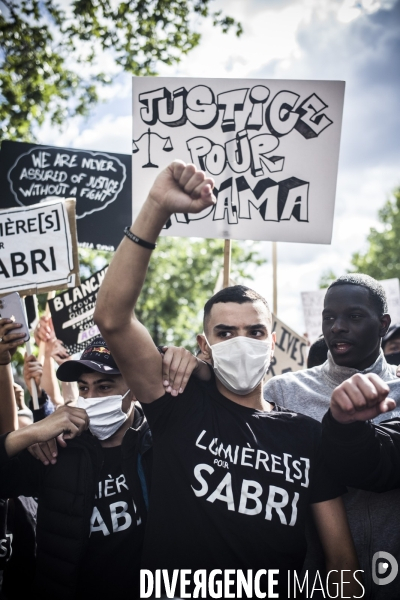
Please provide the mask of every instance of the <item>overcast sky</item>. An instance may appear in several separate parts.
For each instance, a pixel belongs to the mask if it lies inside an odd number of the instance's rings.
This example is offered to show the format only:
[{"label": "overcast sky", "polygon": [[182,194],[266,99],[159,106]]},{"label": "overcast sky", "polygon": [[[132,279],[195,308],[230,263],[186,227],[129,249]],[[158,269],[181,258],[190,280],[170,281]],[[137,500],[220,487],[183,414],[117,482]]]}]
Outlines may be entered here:
[{"label": "overcast sky", "polygon": [[[200,45],[176,67],[160,67],[160,75],[169,76],[304,79],[330,79],[346,81],[345,102],[332,244],[328,246],[307,244],[278,243],[278,316],[299,333],[305,331],[299,292],[316,289],[322,273],[331,268],[338,276],[349,268],[352,252],[366,249],[366,237],[370,228],[377,225],[377,212],[395,187],[400,185],[400,0],[218,0],[212,4],[241,21],[245,32],[239,39],[233,34],[223,35],[208,22],[197,21],[195,26],[203,35]],[[38,141],[42,143],[96,150],[129,153],[131,146],[131,81],[129,76],[121,74],[104,95],[105,102],[98,106],[89,120],[75,120],[63,132],[47,127],[41,130]],[[272,301],[271,243],[263,242],[259,246],[269,262],[258,274],[252,286]]]}]

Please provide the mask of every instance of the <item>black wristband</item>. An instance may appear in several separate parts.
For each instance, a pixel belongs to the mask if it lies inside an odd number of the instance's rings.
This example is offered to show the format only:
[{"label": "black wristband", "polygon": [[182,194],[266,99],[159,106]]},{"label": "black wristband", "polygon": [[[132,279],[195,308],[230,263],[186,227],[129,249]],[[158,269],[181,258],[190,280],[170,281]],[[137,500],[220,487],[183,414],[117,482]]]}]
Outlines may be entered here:
[{"label": "black wristband", "polygon": [[129,227],[125,227],[124,231],[124,235],[130,239],[133,242],[145,248],[150,250],[154,250],[156,248],[156,244],[148,242],[140,238],[131,232]]}]

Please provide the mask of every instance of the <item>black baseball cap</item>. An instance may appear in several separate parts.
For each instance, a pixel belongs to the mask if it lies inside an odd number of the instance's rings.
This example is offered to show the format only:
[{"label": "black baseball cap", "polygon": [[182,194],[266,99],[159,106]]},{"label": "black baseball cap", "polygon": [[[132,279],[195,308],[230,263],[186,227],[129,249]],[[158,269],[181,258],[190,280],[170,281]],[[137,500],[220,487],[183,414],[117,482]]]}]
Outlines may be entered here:
[{"label": "black baseball cap", "polygon": [[382,346],[393,337],[398,337],[400,334],[400,324],[398,323],[394,323],[396,324],[391,324],[387,332],[383,338],[382,339]]},{"label": "black baseball cap", "polygon": [[119,375],[121,374],[117,366],[105,341],[101,336],[96,336],[86,347],[79,360],[68,360],[59,366],[57,373],[57,377],[60,381],[71,382],[77,381],[81,374],[88,368],[95,371],[109,375]]}]

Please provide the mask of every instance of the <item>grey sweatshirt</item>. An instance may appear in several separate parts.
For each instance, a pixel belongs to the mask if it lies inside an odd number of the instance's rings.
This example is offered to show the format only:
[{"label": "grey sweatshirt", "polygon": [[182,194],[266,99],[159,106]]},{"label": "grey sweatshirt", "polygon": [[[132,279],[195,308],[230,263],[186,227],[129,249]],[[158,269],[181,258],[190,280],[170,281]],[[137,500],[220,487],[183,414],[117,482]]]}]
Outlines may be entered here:
[{"label": "grey sweatshirt", "polygon": [[[384,600],[400,600],[400,575],[389,585],[376,585],[372,580],[372,558],[376,552],[385,551],[393,555],[400,565],[400,490],[395,490],[381,494],[352,489],[343,498],[358,557],[363,574],[366,591],[365,599]],[[264,387],[264,398],[292,410],[306,415],[321,421],[329,407],[332,391],[341,383],[359,371],[355,369],[337,366],[330,353],[328,353],[328,359],[323,365],[302,371],[291,372],[271,378]],[[378,422],[394,418],[400,418],[400,378],[396,377],[396,367],[387,363],[381,350],[380,356],[371,366],[361,373],[376,373],[390,386],[390,397],[396,401],[396,409],[377,417],[373,422]],[[306,564],[316,563],[315,556],[309,556]],[[309,553],[315,554],[315,544]]]}]

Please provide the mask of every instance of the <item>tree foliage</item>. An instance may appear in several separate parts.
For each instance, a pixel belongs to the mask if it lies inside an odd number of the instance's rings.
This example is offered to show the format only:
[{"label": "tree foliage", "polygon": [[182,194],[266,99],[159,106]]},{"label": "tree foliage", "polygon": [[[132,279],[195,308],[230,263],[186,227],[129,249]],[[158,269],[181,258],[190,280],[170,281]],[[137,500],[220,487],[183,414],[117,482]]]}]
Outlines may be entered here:
[{"label": "tree foliage", "polygon": [[123,70],[134,75],[155,75],[158,62],[171,65],[177,62],[200,42],[200,34],[195,31],[193,17],[212,18],[214,24],[226,32],[233,26],[239,36],[242,27],[232,18],[210,10],[210,0],[64,0],[62,9],[56,0],[0,0],[0,80],[0,134],[2,139],[33,141],[35,128],[47,118],[55,125],[60,125],[73,115],[87,115],[90,109],[98,100],[99,86],[111,83],[114,74],[105,71],[99,66],[107,62],[107,55]]},{"label": "tree foliage", "polygon": [[[164,343],[178,345],[194,350],[196,346],[195,334],[202,332],[202,310],[205,303],[213,293],[219,275],[223,267],[223,254],[224,244],[223,240],[178,239],[162,237],[150,263],[147,277],[136,311],[139,319],[145,324],[157,345]],[[257,254],[253,245],[246,247],[233,242],[232,247],[232,277],[238,280],[248,277],[252,265],[260,265],[264,262]]]},{"label": "tree foliage", "polygon": [[[195,334],[202,331],[202,310],[205,303],[212,294],[223,267],[224,240],[206,239],[160,237],[150,263],[144,287],[136,308],[136,315],[148,329],[157,345],[169,344],[182,345],[191,350],[196,348]],[[255,266],[260,266],[266,262],[258,254],[256,243],[232,242],[232,267],[231,276],[238,281],[251,278]],[[86,278],[110,262],[113,256],[113,252],[100,252],[92,250],[80,249],[81,278]]]},{"label": "tree foliage", "polygon": [[393,278],[400,278],[400,188],[393,191],[393,198],[389,199],[378,213],[380,222],[383,224],[379,229],[371,228],[367,238],[369,246],[368,250],[364,253],[356,252],[352,258],[352,272],[358,272],[367,274],[379,280]]},{"label": "tree foliage", "polygon": [[332,269],[326,269],[322,274],[320,278],[319,284],[319,288],[321,289],[325,289],[329,287],[329,286],[337,277],[335,273]]}]

